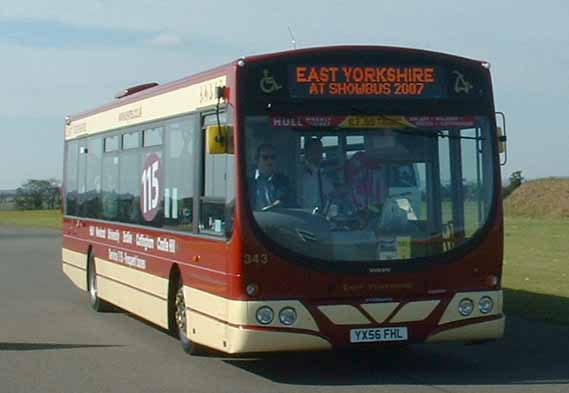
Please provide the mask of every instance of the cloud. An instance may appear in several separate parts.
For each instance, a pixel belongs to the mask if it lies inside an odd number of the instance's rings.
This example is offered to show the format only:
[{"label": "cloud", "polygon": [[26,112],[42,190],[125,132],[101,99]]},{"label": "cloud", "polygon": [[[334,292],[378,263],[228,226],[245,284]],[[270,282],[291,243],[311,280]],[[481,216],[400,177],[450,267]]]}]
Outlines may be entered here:
[{"label": "cloud", "polygon": [[84,26],[51,21],[37,20],[6,20],[0,20],[0,43],[16,45],[25,47],[46,48],[125,48],[142,46],[146,40],[152,36],[153,32]]},{"label": "cloud", "polygon": [[145,45],[160,47],[169,47],[182,45],[183,41],[181,37],[176,34],[172,33],[160,33],[153,36],[144,41]]}]

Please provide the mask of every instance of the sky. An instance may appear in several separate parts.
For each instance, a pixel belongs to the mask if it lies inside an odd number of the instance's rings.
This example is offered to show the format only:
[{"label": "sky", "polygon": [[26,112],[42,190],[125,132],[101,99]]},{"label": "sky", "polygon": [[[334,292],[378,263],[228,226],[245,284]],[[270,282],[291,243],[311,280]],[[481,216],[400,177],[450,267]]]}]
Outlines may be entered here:
[{"label": "sky", "polygon": [[87,110],[111,101],[116,92],[126,87],[152,81],[164,83],[249,55],[291,49],[289,26],[299,47],[345,44],[365,44],[410,47],[433,50],[491,62],[496,109],[507,114],[509,161],[501,170],[504,179],[516,170],[522,170],[524,177],[569,176],[569,124],[566,120],[569,108],[569,2],[552,0],[536,2],[478,0],[474,2],[402,0],[340,1],[202,1],[93,0],[89,1],[65,0],[4,0],[0,6],[0,123],[2,130],[0,149],[4,164],[0,176],[0,189],[15,189],[27,179],[62,178],[64,116]]}]

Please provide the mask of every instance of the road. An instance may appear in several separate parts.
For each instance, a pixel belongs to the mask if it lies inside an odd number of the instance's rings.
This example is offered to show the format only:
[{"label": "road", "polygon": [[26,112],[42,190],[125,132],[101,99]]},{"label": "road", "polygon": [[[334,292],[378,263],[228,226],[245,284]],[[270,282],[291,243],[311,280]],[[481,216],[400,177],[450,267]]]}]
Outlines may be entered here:
[{"label": "road", "polygon": [[412,346],[408,349],[359,353],[280,354],[258,358],[234,358],[215,355],[207,357],[191,357],[182,352],[176,340],[161,330],[127,314],[119,312],[100,314],[90,311],[86,295],[76,288],[61,272],[60,257],[61,238],[57,231],[0,227],[0,392],[20,392],[137,392],[229,392],[233,393],[248,392],[406,392],[540,392],[569,393],[569,327],[509,318],[505,340],[481,346],[465,346],[459,343]]}]

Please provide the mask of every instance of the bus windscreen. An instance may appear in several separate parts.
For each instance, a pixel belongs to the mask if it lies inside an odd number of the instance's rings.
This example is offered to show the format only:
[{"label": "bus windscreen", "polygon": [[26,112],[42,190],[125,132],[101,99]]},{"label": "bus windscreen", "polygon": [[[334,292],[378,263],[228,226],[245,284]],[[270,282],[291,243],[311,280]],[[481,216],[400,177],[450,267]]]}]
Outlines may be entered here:
[{"label": "bus windscreen", "polygon": [[480,116],[404,116],[320,115],[316,114],[294,115],[275,115],[268,116],[248,116],[245,123],[250,208],[260,230],[277,244],[301,256],[332,262],[387,261],[436,257],[471,240],[489,219],[494,186],[491,134],[487,118]]}]

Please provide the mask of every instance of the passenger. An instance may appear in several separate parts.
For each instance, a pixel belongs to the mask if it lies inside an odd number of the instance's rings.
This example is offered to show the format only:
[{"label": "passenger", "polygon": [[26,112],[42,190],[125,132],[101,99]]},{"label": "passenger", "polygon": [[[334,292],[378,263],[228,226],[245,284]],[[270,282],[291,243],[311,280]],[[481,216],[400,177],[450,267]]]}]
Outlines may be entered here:
[{"label": "passenger", "polygon": [[333,185],[323,172],[321,165],[323,157],[323,146],[320,138],[305,138],[305,142],[304,151],[305,155],[303,165],[300,188],[300,207],[307,208],[312,210],[317,209],[322,209],[325,205],[327,196],[333,188]]},{"label": "passenger", "polygon": [[275,169],[276,151],[272,144],[265,143],[259,146],[256,153],[256,162],[257,168],[254,175],[254,178],[250,180],[250,192],[251,204],[254,210],[267,210],[275,206],[285,207],[289,207],[291,198],[288,177],[279,173],[276,173]]},{"label": "passenger", "polygon": [[364,152],[359,152],[351,157],[347,165],[347,179],[351,189],[351,197],[352,203],[356,210],[369,210],[373,211],[379,208],[384,197],[382,190],[384,189],[383,182],[385,174],[382,171],[381,166],[374,166],[367,160]]}]

